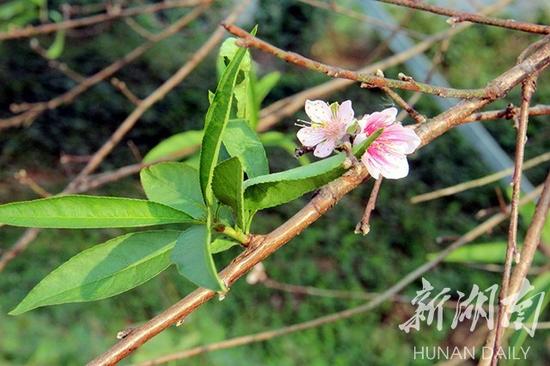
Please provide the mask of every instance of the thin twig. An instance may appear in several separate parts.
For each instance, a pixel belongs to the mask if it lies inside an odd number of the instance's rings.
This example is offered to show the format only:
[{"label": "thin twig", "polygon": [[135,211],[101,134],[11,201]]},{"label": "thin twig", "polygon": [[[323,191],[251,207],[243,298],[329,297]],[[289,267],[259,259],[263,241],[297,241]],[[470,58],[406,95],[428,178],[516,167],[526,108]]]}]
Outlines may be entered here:
[{"label": "thin twig", "polygon": [[[465,182],[452,186],[415,196],[410,199],[410,202],[414,204],[456,194],[473,188],[477,188],[497,181],[512,174],[515,168],[511,167],[495,173],[476,179]],[[522,169],[524,171],[539,165],[550,160],[550,151],[537,156],[524,162]]]},{"label": "thin twig", "polygon": [[[470,122],[491,120],[502,119],[513,119],[519,112],[521,108],[511,106],[501,110],[497,110],[482,112],[475,113],[471,115],[464,119],[464,122]],[[535,105],[537,106],[530,107],[528,111],[530,116],[550,115],[550,105]]]},{"label": "thin twig", "polygon": [[527,139],[528,113],[529,105],[536,86],[536,74],[533,74],[523,82],[522,89],[522,98],[518,120],[518,127],[516,141],[514,168],[512,190],[510,226],[509,224],[508,242],[501,287],[499,297],[500,303],[504,305],[499,308],[495,332],[495,340],[492,347],[493,349],[491,365],[496,366],[498,359],[497,352],[504,330],[502,322],[508,307],[502,301],[509,296],[510,279],[512,264],[517,252],[517,235],[519,216],[519,210],[518,203],[520,198],[521,186],[522,169],[524,157],[525,144]]},{"label": "thin twig", "polygon": [[207,9],[208,5],[204,5],[196,8],[181,18],[156,36],[155,40],[146,42],[135,48],[123,57],[110,64],[110,65],[89,77],[68,91],[46,102],[30,103],[24,103],[10,106],[12,110],[19,112],[26,111],[18,115],[5,119],[0,119],[0,130],[8,128],[15,127],[30,123],[44,112],[72,102],[80,95],[95,85],[113,75],[125,66],[134,61],[159,42],[175,34],[201,15]]},{"label": "thin twig", "polygon": [[[262,109],[260,113],[260,121],[258,127],[259,132],[267,130],[284,118],[290,116],[303,107],[305,100],[324,97],[332,94],[353,84],[355,81],[344,79],[335,79],[303,91],[282,99]],[[379,69],[383,70],[389,67],[395,66],[429,49],[436,43],[440,41],[444,41],[457,34],[471,27],[473,23],[464,23],[429,37],[410,48],[389,57],[383,60],[367,66],[357,72],[372,73]],[[512,0],[501,0],[494,4],[484,7],[480,13],[487,14],[498,11],[510,3]],[[432,68],[428,76],[433,72]]]},{"label": "thin twig", "polygon": [[387,87],[413,91],[417,91],[442,97],[467,99],[480,98],[492,98],[494,91],[483,88],[481,89],[458,89],[436,86],[411,80],[399,80],[386,78],[362,72],[357,72],[321,63],[293,52],[287,52],[264,41],[252,35],[236,25],[224,25],[227,31],[240,38],[240,44],[243,46],[256,48],[264,52],[271,54],[280,59],[314,71],[323,73],[331,77],[348,79],[361,83],[363,87],[376,88]]},{"label": "thin twig", "polygon": [[23,169],[18,172],[15,175],[16,180],[21,184],[26,186],[28,187],[34,192],[41,197],[47,197],[51,196],[51,193],[50,193],[33,180],[28,174],[26,170]]},{"label": "thin twig", "polygon": [[434,13],[451,17],[449,21],[450,24],[454,24],[466,21],[481,24],[495,26],[532,33],[543,34],[550,34],[550,27],[548,26],[524,22],[521,22],[510,19],[505,19],[493,18],[477,14],[459,11],[429,4],[416,0],[377,0],[385,3],[397,5]]},{"label": "thin twig", "polygon": [[56,32],[62,30],[78,28],[92,25],[121,18],[144,14],[149,14],[174,8],[189,7],[210,2],[210,0],[172,0],[159,3],[123,9],[117,12],[110,12],[83,18],[67,20],[59,23],[50,23],[38,26],[29,26],[22,28],[16,28],[0,34],[0,41],[11,39],[30,37]]},{"label": "thin twig", "polygon": [[389,97],[400,107],[409,114],[410,117],[415,120],[416,123],[424,123],[427,118],[418,112],[406,101],[397,93],[388,87],[382,87],[381,90]]},{"label": "thin twig", "polygon": [[355,229],[355,233],[359,234],[366,235],[370,232],[370,217],[375,208],[378,195],[382,183],[383,177],[378,177],[380,178],[376,179],[372,190],[371,192],[366,206],[362,217],[360,221],[357,225]]},{"label": "thin twig", "polygon": [[137,97],[128,87],[126,83],[115,77],[114,76],[111,80],[111,84],[117,89],[133,104],[137,106],[138,105],[143,101]]}]

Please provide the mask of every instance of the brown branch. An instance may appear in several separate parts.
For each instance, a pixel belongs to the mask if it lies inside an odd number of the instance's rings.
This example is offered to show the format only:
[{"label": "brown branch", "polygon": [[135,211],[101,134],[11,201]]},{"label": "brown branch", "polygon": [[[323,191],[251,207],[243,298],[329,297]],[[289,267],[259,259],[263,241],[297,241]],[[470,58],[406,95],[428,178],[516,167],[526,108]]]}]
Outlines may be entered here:
[{"label": "brown branch", "polygon": [[[306,99],[311,99],[324,97],[352,85],[355,81],[344,79],[336,79],[324,83],[320,85],[303,91],[282,99],[261,110],[260,115],[260,121],[258,127],[259,131],[264,131],[276,124],[282,119],[291,115],[303,107]],[[357,72],[372,73],[379,69],[383,70],[389,67],[395,66],[427,50],[439,41],[444,41],[470,27],[474,23],[464,23],[457,26],[433,35],[418,43],[412,47],[373,64],[365,67]],[[484,7],[481,13],[486,14],[498,11],[510,3],[510,0],[502,0],[492,5]],[[429,74],[434,71],[432,67]]]},{"label": "brown branch", "polygon": [[383,178],[381,176],[379,179],[375,180],[375,182],[363,214],[362,218],[355,228],[355,233],[359,234],[366,235],[370,232],[370,217],[375,208],[378,195],[382,182]]},{"label": "brown branch", "polygon": [[495,338],[493,346],[491,365],[496,366],[498,358],[497,353],[504,330],[502,326],[502,322],[505,315],[508,310],[507,305],[502,302],[509,296],[510,277],[512,268],[512,263],[517,252],[517,235],[519,216],[519,208],[518,204],[520,197],[521,187],[522,169],[524,157],[525,144],[527,139],[528,113],[529,105],[536,86],[536,73],[535,73],[524,81],[522,87],[522,98],[518,120],[513,178],[511,206],[511,215],[508,236],[508,241],[501,287],[499,296],[500,304],[503,304],[499,309],[495,331]]},{"label": "brown branch", "polygon": [[[415,196],[410,199],[410,202],[414,204],[452,195],[474,188],[480,187],[497,181],[512,174],[515,168],[511,167],[484,177],[472,180],[448,187],[427,193]],[[522,170],[526,170],[532,168],[550,160],[550,152],[547,152],[533,158],[524,162]]]},{"label": "brown branch", "polygon": [[[491,120],[500,119],[512,119],[518,115],[520,108],[511,106],[505,109],[474,113],[467,117],[462,121],[466,122],[470,122]],[[529,116],[533,116],[550,115],[550,105],[539,105],[528,108]]]},{"label": "brown branch", "polygon": [[4,119],[0,119],[0,130],[8,128],[15,127],[30,123],[39,116],[46,111],[54,109],[72,102],[80,95],[95,85],[113,75],[125,66],[134,61],[159,42],[175,34],[201,15],[207,9],[209,5],[207,4],[194,9],[156,36],[155,40],[146,42],[137,47],[120,59],[112,63],[108,66],[100,71],[89,77],[68,91],[46,102],[30,103],[25,103],[17,105],[13,105],[12,109],[25,112],[10,118]]},{"label": "brown branch", "polygon": [[[220,273],[220,277],[228,287],[262,261],[308,227],[336,204],[342,197],[362,183],[369,176],[366,167],[362,164],[355,164],[344,175],[324,186],[308,204],[286,222],[268,234],[254,236],[246,250],[238,256]],[[126,357],[144,343],[171,325],[183,319],[203,304],[215,296],[216,292],[202,288],[198,288],[174,305],[131,332],[106,352],[88,364],[93,366],[102,365],[113,365]],[[422,125],[417,131],[424,145],[428,143],[450,128],[460,124],[460,119],[469,115],[489,102],[488,100],[462,102]],[[524,61],[495,79],[492,84],[502,88],[498,94],[503,95],[531,74],[541,69],[548,61],[550,46],[546,45],[533,53]],[[420,272],[428,270],[441,261],[448,252],[444,251],[434,261],[422,266],[384,293],[377,301],[385,301],[385,296],[389,298],[406,286]],[[483,226],[468,233],[448,248],[450,251],[483,233],[485,228],[503,221],[507,215],[499,212]],[[532,199],[539,190],[528,195],[523,199]]]},{"label": "brown branch", "polygon": [[397,93],[388,87],[382,87],[381,90],[387,95],[412,118],[417,123],[424,123],[427,118],[418,112],[406,101]]},{"label": "brown branch", "polygon": [[22,28],[16,28],[0,34],[0,41],[12,39],[29,37],[56,32],[62,30],[78,28],[92,25],[121,18],[134,16],[142,14],[149,14],[174,8],[187,7],[203,4],[211,0],[172,0],[154,4],[134,7],[78,19],[72,19],[57,23],[52,23],[36,26],[29,26]]},{"label": "brown branch", "polygon": [[51,194],[37,183],[30,177],[25,169],[21,169],[23,170],[18,171],[15,175],[16,180],[22,185],[24,185],[28,187],[34,192],[41,197],[47,197],[51,196]]},{"label": "brown branch", "polygon": [[114,76],[111,80],[111,84],[118,90],[133,104],[137,106],[138,105],[143,101],[137,97],[128,87],[126,83],[115,77]]},{"label": "brown branch", "polygon": [[[504,213],[498,213],[462,236],[451,244],[435,258],[424,264],[408,274],[387,290],[371,299],[368,303],[336,314],[351,314],[350,316],[356,315],[373,309],[383,303],[396,297],[398,293],[430,270],[434,268],[451,253],[458,248],[474,240],[504,221],[508,215]],[[151,365],[155,365],[173,360],[187,358],[198,354],[220,349],[233,347],[250,343],[240,343],[240,341],[233,343],[239,337],[232,340],[222,341],[232,343],[224,343],[227,347],[211,349],[207,344],[207,349],[199,351],[203,347],[198,347],[154,360],[155,363],[147,363],[139,364],[139,366]],[[300,325],[315,327],[325,324],[324,322],[318,323],[318,319],[333,319],[331,314],[308,322],[300,323],[290,327],[300,326],[296,331],[308,329],[310,327],[302,328]],[[522,200],[522,204],[526,203],[533,199],[540,193],[540,187],[533,193],[531,193]],[[342,319],[338,318],[334,321]]]},{"label": "brown branch", "polygon": [[372,24],[392,31],[398,33],[406,33],[410,36],[417,39],[423,39],[427,38],[427,35],[414,30],[406,28],[402,26],[398,26],[384,22],[378,19],[339,5],[335,2],[328,3],[326,2],[314,0],[297,0],[313,7],[329,10],[334,12],[363,22]]},{"label": "brown branch", "polygon": [[376,88],[387,87],[413,91],[417,91],[442,97],[467,99],[480,98],[493,98],[492,90],[484,89],[458,89],[436,86],[412,80],[399,80],[386,78],[362,72],[357,72],[321,63],[293,52],[288,52],[274,46],[252,35],[236,25],[228,24],[230,25],[224,25],[227,31],[240,38],[240,44],[243,46],[256,48],[264,52],[271,54],[280,59],[314,71],[323,73],[331,77],[348,79],[361,83],[363,87]]},{"label": "brown branch", "polygon": [[429,4],[414,0],[378,0],[378,1],[390,4],[398,5],[451,17],[449,23],[454,24],[466,21],[481,24],[495,26],[532,33],[543,34],[550,34],[550,28],[549,26],[517,21],[510,19],[501,19],[484,16],[477,14],[459,11]]},{"label": "brown branch", "polygon": [[[335,79],[303,91],[282,99],[262,109],[260,113],[260,121],[258,127],[258,131],[264,131],[270,129],[273,125],[277,124],[280,120],[293,114],[298,110],[303,107],[305,100],[324,97],[352,85],[355,81],[346,79]],[[439,41],[445,40],[454,35],[469,27],[469,24],[464,24],[436,34],[422,41],[410,48],[361,69],[357,72],[364,73],[373,73],[379,69],[381,70],[398,65],[415,56],[427,50]]]}]

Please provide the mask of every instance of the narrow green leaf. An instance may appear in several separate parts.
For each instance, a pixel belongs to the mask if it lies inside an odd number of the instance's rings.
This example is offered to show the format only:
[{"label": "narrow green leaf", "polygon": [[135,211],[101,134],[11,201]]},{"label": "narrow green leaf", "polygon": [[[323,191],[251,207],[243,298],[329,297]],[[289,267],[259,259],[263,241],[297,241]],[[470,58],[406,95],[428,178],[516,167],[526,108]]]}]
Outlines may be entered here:
[{"label": "narrow green leaf", "polygon": [[237,156],[224,161],[216,166],[212,186],[214,192],[219,201],[231,207],[236,216],[237,224],[241,229],[245,229],[245,215],[243,197],[243,183],[244,175],[242,166]]},{"label": "narrow green leaf", "polygon": [[197,225],[191,227],[185,231],[178,237],[175,248],[172,252],[172,260],[177,266],[179,273],[197,285],[203,287],[217,291],[226,291],[225,286],[217,275],[215,264],[210,251],[210,246],[211,234],[209,228],[205,225]]},{"label": "narrow green leaf", "polygon": [[[56,59],[60,57],[64,49],[65,41],[65,30],[61,30],[57,31],[54,41],[48,49],[46,54],[49,59]],[[58,23],[64,21],[63,16],[59,12],[55,11],[50,11],[50,17],[54,22]]]},{"label": "narrow green leaf", "polygon": [[199,147],[201,143],[203,135],[203,130],[191,130],[176,134],[162,141],[146,154],[143,160],[144,163],[149,163],[163,159],[169,160],[170,159],[177,159],[193,151]]},{"label": "narrow green leaf", "polygon": [[222,252],[227,250],[235,246],[239,246],[240,244],[238,242],[222,238],[217,238],[211,243],[210,247],[211,253],[214,254]]},{"label": "narrow green leaf", "polygon": [[[314,163],[277,173],[261,176],[246,180],[244,184],[244,189],[245,209],[254,211],[283,204],[297,198],[322,186],[339,177],[346,171],[343,165],[345,158],[345,154],[341,153],[335,156],[318,161]],[[372,142],[379,136],[382,131],[380,129],[354,150],[354,154],[359,158]]]},{"label": "narrow green leaf", "polygon": [[175,162],[166,162],[153,165],[140,171],[141,182],[144,190],[149,200],[161,203],[184,212],[197,219],[205,218],[206,210],[200,188],[199,178],[197,169],[193,168],[187,164]]},{"label": "narrow green leaf", "polygon": [[243,167],[249,178],[269,174],[269,166],[265,150],[255,131],[253,131],[245,120],[236,119],[229,121],[223,137],[223,143],[229,154],[233,157],[238,157]]},{"label": "narrow green leaf", "polygon": [[165,269],[171,264],[170,254],[180,233],[179,231],[147,231],[127,234],[92,247],[76,255],[49,274],[35,287],[28,294],[15,309],[10,312],[11,315],[17,315],[42,306],[65,303],[90,301],[102,299],[116,295],[136,287],[154,277]]},{"label": "narrow green leaf", "polygon": [[213,199],[211,186],[214,168],[218,161],[220,147],[223,134],[228,121],[232,103],[233,90],[241,62],[247,50],[242,48],[237,51],[234,57],[225,70],[217,87],[214,98],[207,112],[205,120],[205,131],[202,142],[202,146],[200,158],[200,168],[199,172],[201,188],[205,202],[210,206]]},{"label": "narrow green leaf", "polygon": [[159,203],[136,199],[112,197],[75,195],[71,196],[61,196],[35,200],[10,203],[0,206],[0,223],[16,226],[47,228],[102,228],[125,227],[135,227],[177,223],[196,223],[195,219],[183,212]]},{"label": "narrow green leaf", "polygon": [[269,93],[276,85],[279,81],[281,77],[281,73],[275,71],[265,75],[265,76],[256,82],[255,94],[256,100],[257,105],[261,105],[261,104],[265,98]]},{"label": "narrow green leaf", "polygon": [[[458,248],[448,255],[444,260],[445,262],[464,263],[504,264],[507,247],[507,241],[496,241],[498,242],[476,243]],[[544,263],[544,256],[540,253],[536,253],[534,260],[534,264],[539,264]],[[438,253],[430,253],[428,256],[429,261],[438,255]],[[518,248],[521,249],[522,245],[518,245]]]},{"label": "narrow green leaf", "polygon": [[[249,50],[247,50],[240,64],[235,85],[233,90],[233,94],[236,100],[237,114],[237,118],[247,118],[254,106],[249,104],[250,86],[250,75],[252,68],[252,61]],[[218,75],[222,75],[230,63],[236,56],[241,48],[236,44],[237,38],[230,37],[225,40],[220,48],[217,64]]]},{"label": "narrow green leaf", "polygon": [[[532,284],[534,288],[521,299],[518,300],[523,301],[534,296],[532,305],[525,309],[524,310],[522,315],[523,319],[521,323],[527,326],[532,323],[541,319],[535,319],[537,304],[538,306],[538,296],[543,296],[544,298],[541,305],[539,315],[542,315],[550,302],[550,272],[546,272],[536,277]],[[517,349],[522,346],[529,334],[523,329],[516,331],[511,335],[509,345],[513,349]],[[514,319],[511,320],[513,323]]]}]

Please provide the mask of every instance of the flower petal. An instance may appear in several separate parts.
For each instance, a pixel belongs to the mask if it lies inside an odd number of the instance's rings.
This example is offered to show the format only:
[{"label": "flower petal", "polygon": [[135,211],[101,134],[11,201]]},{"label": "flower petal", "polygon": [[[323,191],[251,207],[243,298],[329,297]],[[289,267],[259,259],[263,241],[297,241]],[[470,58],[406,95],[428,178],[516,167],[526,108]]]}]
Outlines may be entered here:
[{"label": "flower petal", "polygon": [[369,115],[365,115],[362,119],[362,124],[360,121],[360,126],[362,127],[362,131],[370,135],[378,129],[387,127],[394,123],[397,115],[397,109],[392,107],[379,112],[375,112]]},{"label": "flower petal", "polygon": [[356,135],[353,141],[353,145],[356,146],[360,144],[365,141],[368,137],[366,133],[360,133]]},{"label": "flower petal", "polygon": [[388,147],[393,151],[403,154],[410,154],[414,152],[420,145],[421,141],[417,134],[410,128],[404,127],[399,122],[390,126],[386,127],[380,137],[379,141]]},{"label": "flower petal", "polygon": [[318,144],[314,151],[314,156],[321,158],[327,157],[331,154],[335,147],[335,141],[331,139],[328,139]]},{"label": "flower petal", "polygon": [[354,112],[352,108],[352,104],[350,100],[346,100],[339,106],[336,118],[342,123],[345,124],[346,128],[353,122],[354,118]]},{"label": "flower petal", "polygon": [[407,176],[409,171],[408,163],[405,155],[386,150],[385,150],[383,146],[378,146],[376,147],[370,147],[365,154],[362,159],[371,175],[376,178],[371,170],[375,173],[379,173],[384,177],[390,179],[399,179]]},{"label": "flower petal", "polygon": [[312,121],[318,123],[326,123],[332,120],[332,111],[327,103],[321,100],[317,100],[313,101],[309,100],[306,100],[305,105],[305,109],[306,113],[311,120]]},{"label": "flower petal", "polygon": [[315,146],[327,138],[325,136],[325,132],[322,128],[312,127],[305,127],[300,129],[297,133],[297,137],[303,146],[310,147]]}]

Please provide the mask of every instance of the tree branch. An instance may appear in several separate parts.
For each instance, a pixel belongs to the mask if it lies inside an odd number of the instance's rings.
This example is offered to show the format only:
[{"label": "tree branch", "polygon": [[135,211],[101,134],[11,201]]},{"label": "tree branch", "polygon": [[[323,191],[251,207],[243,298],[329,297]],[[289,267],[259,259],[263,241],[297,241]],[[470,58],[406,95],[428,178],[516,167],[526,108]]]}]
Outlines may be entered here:
[{"label": "tree branch", "polygon": [[227,31],[240,38],[241,45],[245,47],[252,47],[273,55],[280,59],[314,71],[323,73],[331,77],[348,79],[361,83],[362,87],[375,88],[387,87],[413,91],[417,91],[442,97],[467,99],[480,98],[492,98],[490,91],[485,89],[458,89],[436,86],[412,80],[399,80],[386,78],[362,72],[357,72],[321,63],[293,52],[288,52],[274,46],[254,36],[237,26],[230,24],[225,24]]},{"label": "tree branch", "polygon": [[532,33],[543,34],[550,34],[550,27],[548,26],[524,22],[520,22],[510,19],[505,19],[493,18],[472,13],[458,11],[425,3],[415,0],[377,0],[380,2],[402,6],[451,17],[450,22],[452,24],[458,23],[466,21],[481,24],[495,26]]},{"label": "tree branch", "polygon": [[56,32],[62,30],[78,28],[92,25],[121,18],[144,14],[149,14],[168,9],[194,6],[211,2],[211,0],[172,0],[154,4],[134,7],[92,16],[84,18],[67,20],[59,23],[50,23],[38,26],[29,26],[22,28],[16,28],[0,34],[0,41],[12,39],[29,37]]}]

